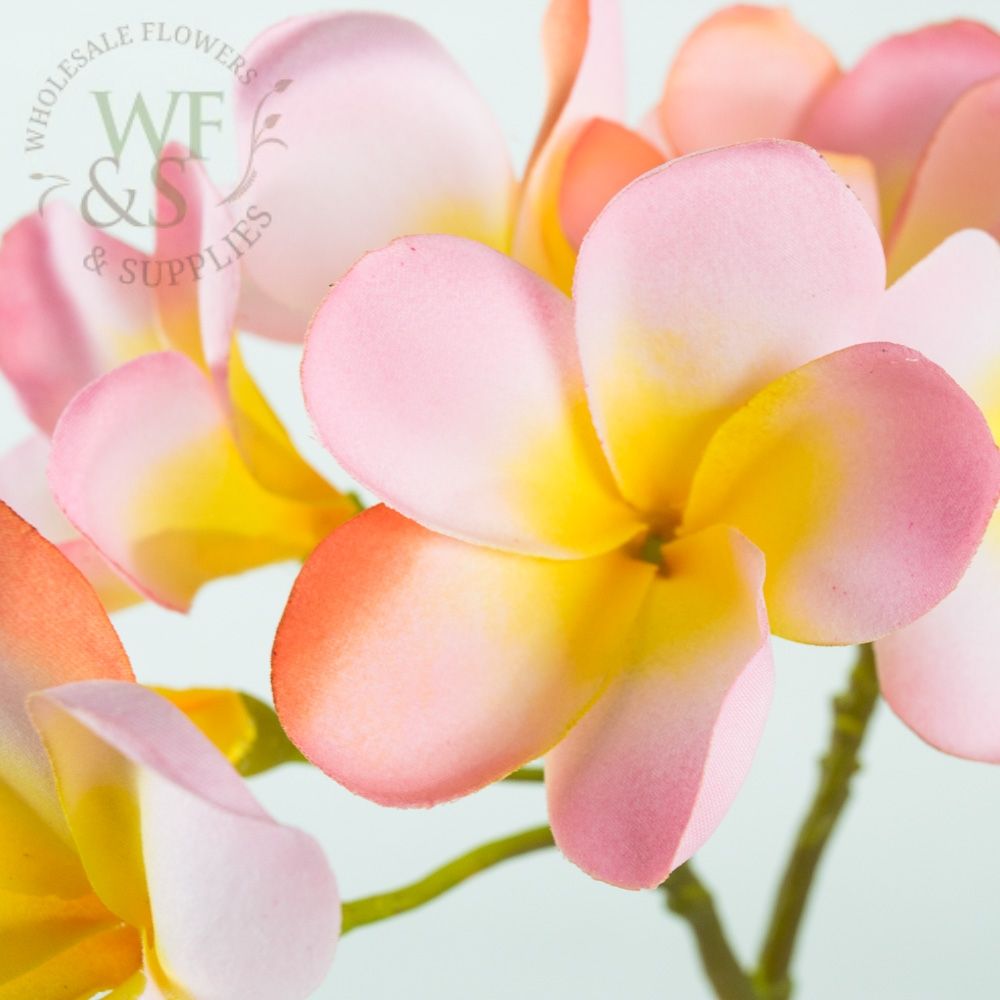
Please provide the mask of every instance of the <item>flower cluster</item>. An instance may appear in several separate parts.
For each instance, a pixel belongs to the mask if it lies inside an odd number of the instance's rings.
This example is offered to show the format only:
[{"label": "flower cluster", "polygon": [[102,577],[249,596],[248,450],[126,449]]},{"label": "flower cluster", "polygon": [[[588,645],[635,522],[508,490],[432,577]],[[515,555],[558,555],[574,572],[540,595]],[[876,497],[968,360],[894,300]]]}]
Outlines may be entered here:
[{"label": "flower cluster", "polygon": [[[269,818],[234,768],[255,737],[233,698],[156,691],[138,684],[107,614],[144,599],[183,612],[206,582],[280,560],[304,561],[274,640],[272,683],[279,722],[302,755],[351,791],[388,806],[429,806],[473,792],[544,756],[551,833],[563,854],[592,876],[626,889],[658,886],[714,833],[749,770],[771,701],[771,635],[821,645],[874,644],[879,683],[888,703],[921,738],[954,755],[1000,764],[1000,621],[991,611],[1000,587],[1000,245],[1000,34],[970,21],[932,26],[879,43],[850,71],[785,11],[739,5],[713,14],[678,49],[657,104],[635,129],[626,122],[620,16],[614,0],[551,0],[543,31],[551,94],[526,170],[516,179],[500,127],[455,60],[416,23],[373,13],[296,17],[266,30],[245,53],[257,74],[236,93],[241,150],[253,150],[261,101],[281,84],[283,156],[260,156],[231,204],[182,146],[167,145],[158,168],[188,205],[181,224],[161,224],[151,256],[115,239],[57,200],[9,228],[0,247],[0,365],[37,431],[0,460],[0,929],[20,946],[0,956],[0,998],[304,999],[325,977],[342,919],[334,877],[314,840]],[[319,437],[349,477],[381,502],[364,510],[305,462],[244,364],[236,331],[302,344],[302,395]],[[268,206],[267,237],[235,263],[156,281],[102,282],[78,264],[92,246],[117,267],[195,260],[259,204]]]}]

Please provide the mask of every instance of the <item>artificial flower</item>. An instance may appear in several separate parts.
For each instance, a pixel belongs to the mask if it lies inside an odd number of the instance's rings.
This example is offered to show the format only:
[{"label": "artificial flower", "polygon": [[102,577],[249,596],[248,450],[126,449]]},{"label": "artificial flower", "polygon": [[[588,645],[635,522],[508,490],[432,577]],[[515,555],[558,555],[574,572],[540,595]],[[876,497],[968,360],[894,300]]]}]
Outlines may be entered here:
[{"label": "artificial flower", "polygon": [[[0,364],[39,431],[0,460],[0,495],[53,541],[86,573],[111,609],[145,597],[185,610],[201,585],[211,579],[278,560],[303,557],[335,525],[356,512],[355,502],[339,494],[302,460],[243,363],[234,333],[239,280],[237,261],[210,257],[204,248],[221,246],[232,222],[199,163],[172,144],[164,149],[159,171],[184,198],[186,213],[181,223],[170,225],[177,205],[160,196],[156,254],[150,257],[90,226],[69,207],[55,202],[19,222],[6,234],[0,253]],[[82,266],[96,246],[103,251],[100,276]],[[170,261],[189,268],[200,259],[200,273],[172,273]],[[44,477],[48,465],[57,508]]]},{"label": "artificial flower", "polygon": [[319,985],[331,961],[341,918],[335,880],[319,847],[309,835],[274,823],[214,746],[169,702],[134,682],[129,661],[93,589],[60,552],[6,506],[0,504],[0,936],[0,999],[13,1000],[104,995],[117,1000],[261,1000],[306,998]]},{"label": "artificial flower", "polygon": [[[856,197],[815,151],[801,144],[765,141],[677,159],[631,184],[610,203],[581,243],[572,302],[541,277],[488,246],[451,236],[409,237],[365,257],[332,289],[312,324],[302,367],[307,405],[323,441],[351,475],[385,501],[334,531],[304,565],[279,628],[272,661],[276,708],[290,736],[311,760],[348,788],[387,805],[429,805],[474,791],[544,753],[551,823],[562,851],[592,875],[625,887],[655,886],[702,844],[722,818],[747,771],[765,718],[772,683],[769,633],[811,643],[859,643],[914,622],[954,588],[980,542],[1000,490],[1000,459],[981,411],[942,369],[907,347],[907,314],[885,294],[885,254],[876,228]],[[995,292],[976,285],[955,296],[933,268],[913,275],[927,297],[938,295],[954,329],[999,319]]]}]

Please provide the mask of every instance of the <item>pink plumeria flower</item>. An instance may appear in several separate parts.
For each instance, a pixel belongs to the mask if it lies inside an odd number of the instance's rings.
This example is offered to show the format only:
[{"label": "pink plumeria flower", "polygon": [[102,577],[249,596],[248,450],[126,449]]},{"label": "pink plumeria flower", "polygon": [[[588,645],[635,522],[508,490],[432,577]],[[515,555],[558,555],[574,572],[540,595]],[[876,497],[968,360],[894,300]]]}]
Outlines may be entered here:
[{"label": "pink plumeria flower", "polygon": [[[250,45],[245,56],[257,72],[250,85],[237,84],[234,91],[242,162],[254,161],[255,181],[238,205],[259,205],[274,218],[267,239],[244,258],[240,327],[275,338],[301,341],[314,310],[328,289],[364,253],[408,233],[440,232],[472,238],[505,251],[568,290],[575,256],[559,225],[556,198],[564,159],[581,123],[594,116],[618,118],[624,116],[624,76],[622,34],[617,0],[552,0],[546,13],[543,38],[550,85],[549,102],[521,183],[516,182],[505,138],[487,103],[449,53],[418,24],[386,14],[336,13],[293,18],[269,28]],[[263,148],[251,155],[263,113],[272,109],[281,116],[274,129],[288,149]],[[284,80],[290,81],[277,97],[272,89]]]},{"label": "pink plumeria flower", "polygon": [[[652,887],[699,848],[722,818],[750,766],[772,691],[769,633],[805,642],[844,645],[876,639],[924,615],[955,586],[980,542],[1000,487],[1000,459],[981,412],[945,372],[906,346],[911,310],[885,290],[885,259],[878,233],[860,202],[813,149],[769,140],[679,159],[629,185],[604,211],[581,244],[572,302],[533,272],[479,243],[446,236],[404,238],[362,259],[328,295],[307,339],[302,375],[307,404],[324,443],[355,478],[386,501],[333,532],[305,564],[276,637],[272,677],[278,712],[293,741],[329,775],[363,796],[391,805],[429,805],[474,791],[544,753],[551,824],[560,848],[591,875],[625,887]],[[968,282],[959,296],[934,266],[912,279],[960,331],[1000,317],[995,290]],[[1000,279],[995,246],[987,259]]]},{"label": "pink plumeria flower", "polygon": [[0,923],[8,946],[0,958],[0,995],[20,998],[87,997],[110,990],[114,998],[217,1000],[298,1000],[312,994],[328,970],[339,929],[340,911],[335,881],[320,848],[309,835],[274,823],[213,745],[169,702],[133,682],[129,661],[94,591],[59,551],[0,503],[0,882]]},{"label": "pink plumeria flower", "polygon": [[[167,226],[177,207],[162,197],[156,251],[152,258],[85,223],[71,207],[52,202],[44,215],[27,216],[6,233],[0,252],[0,365],[38,431],[0,459],[0,496],[60,547],[89,578],[110,610],[147,597],[176,609],[186,610],[202,583],[276,560],[303,558],[326,533],[356,511],[356,504],[336,491],[304,462],[245,367],[234,334],[239,282],[237,263],[217,271],[206,258],[198,281],[189,272],[172,279],[161,262],[193,260],[206,246],[219,246],[232,224],[203,168],[178,145],[165,147],[160,171],[183,196],[187,211],[181,224]],[[103,250],[106,273],[99,278],[81,263],[96,246]]]}]

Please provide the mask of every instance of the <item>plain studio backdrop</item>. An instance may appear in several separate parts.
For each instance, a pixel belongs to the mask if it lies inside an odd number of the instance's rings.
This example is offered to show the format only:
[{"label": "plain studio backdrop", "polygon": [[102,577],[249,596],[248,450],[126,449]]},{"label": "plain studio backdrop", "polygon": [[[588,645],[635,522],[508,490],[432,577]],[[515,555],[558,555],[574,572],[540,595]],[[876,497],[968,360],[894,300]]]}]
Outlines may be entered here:
[{"label": "plain studio backdrop", "polygon": [[[1000,770],[945,757],[921,743],[882,704],[877,712],[851,802],[822,866],[794,970],[801,1000],[985,1000],[1000,996],[1000,864]],[[686,926],[666,912],[661,892],[629,893],[594,882],[551,850],[506,863],[414,913],[352,933],[341,946],[319,998],[434,1000],[467,998],[694,1000],[709,997]],[[830,697],[844,682],[852,652],[777,643],[776,701],[752,773],[730,814],[696,860],[744,957],[755,949],[793,833],[816,782],[815,761],[827,741]],[[346,899],[399,886],[483,841],[545,821],[543,790],[536,785],[502,785],[433,811],[388,811],[352,796],[310,768],[291,766],[253,780],[253,788],[277,818],[312,831],[328,851]],[[201,28],[242,49],[262,29],[287,15],[312,11],[280,0],[175,0],[170,4],[37,2],[7,4],[0,46],[4,93],[0,106],[0,222],[5,227],[33,209],[38,191],[29,180],[23,144],[25,122],[40,85],[73,48],[121,24],[155,20]],[[182,616],[145,604],[115,617],[140,680],[170,685],[236,686],[266,696],[270,642],[297,568],[280,564],[204,588],[191,614]],[[353,5],[405,14],[429,28],[459,60],[499,116],[519,166],[526,157],[546,97],[539,42],[543,0],[498,3],[380,1]],[[912,0],[905,4],[797,0],[793,12],[851,65],[870,43],[888,34],[961,15],[989,19],[996,0]],[[631,112],[636,119],[657,96],[671,55],[689,30],[714,8],[687,0],[625,0]],[[165,46],[137,64],[109,55],[94,63],[86,88],[133,92],[139,87],[222,89],[224,72],[203,58]],[[340,483],[345,480],[315,441],[297,394],[297,350],[244,337],[251,365],[308,457]],[[8,385],[0,385],[0,447],[12,445],[30,430]],[[66,113],[51,128],[69,159],[94,123]],[[235,176],[236,163],[220,155],[209,167],[221,183]]]}]

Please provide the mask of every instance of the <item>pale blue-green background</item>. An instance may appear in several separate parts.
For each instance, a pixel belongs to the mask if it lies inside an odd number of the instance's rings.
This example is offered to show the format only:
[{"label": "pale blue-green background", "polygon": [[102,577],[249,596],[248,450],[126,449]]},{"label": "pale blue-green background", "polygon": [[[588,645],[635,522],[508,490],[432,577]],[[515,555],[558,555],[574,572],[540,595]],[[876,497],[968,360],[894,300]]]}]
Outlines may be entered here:
[{"label": "pale blue-green background", "polygon": [[[824,866],[796,966],[801,1000],[989,1000],[1000,995],[1000,865],[1000,771],[943,757],[922,744],[882,706],[874,725],[858,790]],[[320,997],[344,1000],[492,1000],[499,998],[598,1000],[698,1000],[706,996],[686,929],[665,913],[658,893],[631,894],[594,883],[551,851],[494,870],[419,913],[355,933],[345,942]],[[743,794],[698,861],[744,954],[754,946],[788,840],[813,785],[815,758],[826,738],[828,697],[844,678],[848,653],[777,644],[777,698],[761,750]],[[347,898],[398,885],[477,842],[544,820],[543,791],[528,785],[498,787],[432,812],[389,812],[350,796],[315,772],[293,768],[255,780],[255,789],[278,818],[304,826],[324,842]],[[121,23],[163,18],[217,32],[238,47],[283,15],[313,9],[272,0],[177,0],[172,4],[22,2],[6,6],[0,46],[3,95],[0,105],[0,221],[6,225],[34,204],[21,150],[24,119],[43,77],[81,40]],[[186,618],[146,605],[116,617],[140,679],[169,684],[226,684],[266,693],[269,643],[295,570],[282,565],[209,586]],[[543,2],[382,2],[354,4],[409,14],[430,28],[461,61],[501,118],[519,163],[526,155],[544,99],[537,33]],[[996,1],[913,0],[905,5],[801,0],[792,8],[849,62],[883,34],[959,15],[997,18]],[[636,116],[653,102],[673,48],[711,6],[680,0],[625,0],[632,108]],[[309,455],[331,473],[334,468],[313,439],[297,398],[294,350],[253,344],[250,360]],[[218,87],[225,76],[187,56],[165,53],[141,68],[142,85]],[[0,384],[0,446],[12,445],[28,428],[7,386]],[[71,157],[78,130],[93,126],[69,117],[58,123],[59,139]],[[104,69],[109,87],[128,87],[110,56]],[[236,164],[219,161],[219,177],[231,176]]]}]

